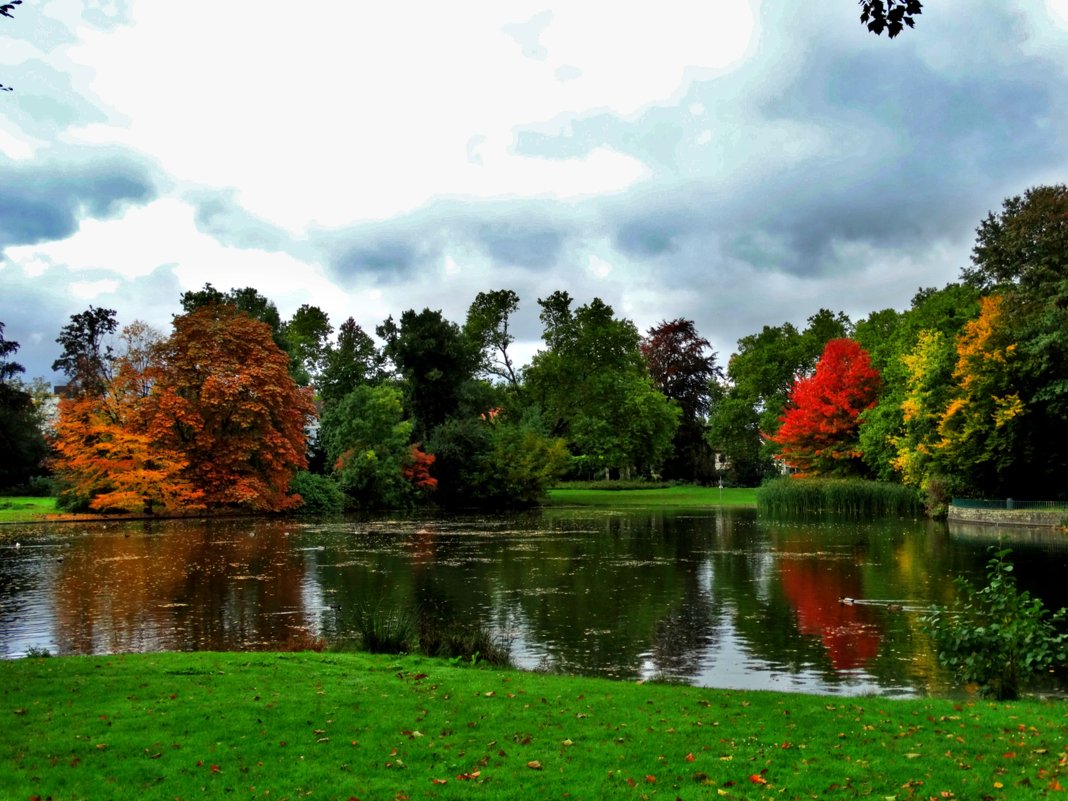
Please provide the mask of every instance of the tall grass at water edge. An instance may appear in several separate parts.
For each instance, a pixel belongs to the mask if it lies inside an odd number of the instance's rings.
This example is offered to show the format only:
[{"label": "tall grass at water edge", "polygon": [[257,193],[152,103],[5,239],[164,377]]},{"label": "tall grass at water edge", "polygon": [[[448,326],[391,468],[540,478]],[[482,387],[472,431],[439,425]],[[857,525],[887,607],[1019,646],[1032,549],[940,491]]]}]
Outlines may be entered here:
[{"label": "tall grass at water edge", "polygon": [[916,517],[922,515],[923,507],[919,495],[914,489],[892,483],[853,479],[782,478],[769,481],[758,489],[756,498],[758,510],[770,514],[806,515],[829,513],[862,516],[883,516]]}]

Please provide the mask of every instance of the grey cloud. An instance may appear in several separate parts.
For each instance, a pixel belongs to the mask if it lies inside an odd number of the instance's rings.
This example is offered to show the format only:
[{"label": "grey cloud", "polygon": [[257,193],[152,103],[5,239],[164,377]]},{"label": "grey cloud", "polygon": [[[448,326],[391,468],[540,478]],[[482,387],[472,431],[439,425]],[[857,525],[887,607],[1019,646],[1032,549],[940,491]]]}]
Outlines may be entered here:
[{"label": "grey cloud", "polygon": [[0,251],[9,246],[64,239],[74,233],[84,217],[110,217],[130,203],[147,203],[158,195],[152,175],[145,166],[125,155],[109,155],[105,151],[96,154],[94,159],[76,160],[49,160],[33,165],[0,162]]},{"label": "grey cloud", "polygon": [[[52,362],[61,354],[55,339],[72,314],[82,312],[90,305],[115,309],[121,327],[140,318],[167,334],[172,315],[178,312],[181,287],[171,265],[161,265],[150,274],[127,280],[108,270],[71,270],[64,266],[52,266],[41,276],[25,275],[15,264],[3,264],[4,289],[0,305],[0,320],[6,324],[5,338],[19,342],[20,348],[14,359],[26,368],[23,379],[42,377],[49,381],[62,383],[64,377],[51,371]],[[118,289],[89,300],[81,300],[69,289],[74,282],[92,281],[109,278],[120,278]]]},{"label": "grey cloud", "polygon": [[299,248],[291,235],[283,229],[250,213],[234,200],[234,190],[217,191],[213,190],[196,190],[186,193],[185,197],[195,208],[194,222],[198,230],[211,236],[226,246],[271,251],[296,252]]},{"label": "grey cloud", "polygon": [[572,208],[565,213],[557,204],[546,201],[476,201],[452,199],[437,201],[409,215],[382,222],[366,223],[334,231],[312,233],[311,241],[325,252],[328,264],[335,275],[347,281],[368,278],[386,285],[409,281],[418,270],[441,262],[448,250],[457,249],[477,252],[493,261],[500,268],[516,267],[533,270],[549,269],[565,258],[569,240],[576,230],[575,214],[582,215],[583,211]]}]

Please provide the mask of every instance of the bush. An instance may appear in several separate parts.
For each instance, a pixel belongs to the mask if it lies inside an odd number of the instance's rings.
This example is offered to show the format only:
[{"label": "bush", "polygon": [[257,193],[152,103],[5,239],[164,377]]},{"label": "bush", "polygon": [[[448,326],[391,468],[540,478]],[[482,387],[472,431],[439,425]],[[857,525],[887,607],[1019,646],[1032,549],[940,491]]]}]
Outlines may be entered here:
[{"label": "bush", "polygon": [[964,578],[956,578],[959,595],[951,609],[937,608],[923,618],[923,622],[933,636],[939,661],[953,672],[962,684],[977,684],[980,694],[1002,700],[1017,699],[1021,688],[1032,678],[1068,661],[1068,634],[1058,628],[1065,620],[1068,610],[1063,608],[1051,615],[1040,600],[1017,588],[1008,549],[996,551],[992,548],[993,555],[987,565],[987,585],[978,589]]},{"label": "bush", "polygon": [[313,474],[306,471],[299,471],[293,477],[290,487],[291,491],[300,495],[304,501],[298,511],[302,514],[337,514],[344,511],[346,500],[345,496],[335,480],[326,476]]}]

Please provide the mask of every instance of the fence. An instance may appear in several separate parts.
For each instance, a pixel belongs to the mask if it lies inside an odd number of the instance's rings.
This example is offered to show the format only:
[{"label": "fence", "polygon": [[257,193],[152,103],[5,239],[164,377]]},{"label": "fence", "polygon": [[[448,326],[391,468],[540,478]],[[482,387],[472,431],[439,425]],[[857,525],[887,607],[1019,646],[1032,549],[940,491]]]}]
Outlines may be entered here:
[{"label": "fence", "polygon": [[1053,511],[1068,510],[1068,501],[1045,501],[1009,499],[991,499],[953,498],[950,505],[964,509],[993,509],[1016,510],[1049,510]]}]

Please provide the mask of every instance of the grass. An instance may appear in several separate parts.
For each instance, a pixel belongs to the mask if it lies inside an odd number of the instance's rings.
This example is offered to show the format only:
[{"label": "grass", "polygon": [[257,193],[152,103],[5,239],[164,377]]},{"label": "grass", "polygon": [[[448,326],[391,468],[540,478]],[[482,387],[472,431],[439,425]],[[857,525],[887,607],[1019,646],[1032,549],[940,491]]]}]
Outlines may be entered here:
[{"label": "grass", "polygon": [[0,736],[0,783],[5,798],[68,800],[133,797],[143,801],[227,797],[257,799],[625,799],[742,799],[881,798],[1035,799],[1068,786],[1068,729],[1064,704],[1032,701],[1001,703],[923,699],[839,698],[628,683],[452,665],[440,660],[360,654],[203,653],[25,659],[0,663],[5,725]]},{"label": "grass", "polygon": [[755,507],[757,490],[750,488],[723,488],[681,485],[664,488],[619,490],[556,488],[549,491],[548,504],[553,505],[568,505],[659,508],[734,506]]},{"label": "grass", "polygon": [[49,497],[13,496],[15,497],[0,497],[0,522],[30,522],[57,513],[55,497]]},{"label": "grass", "polygon": [[790,515],[804,515],[828,513],[834,514],[917,517],[924,513],[920,497],[914,489],[897,484],[857,479],[781,478],[764,483],[757,492],[757,505],[761,512]]}]

